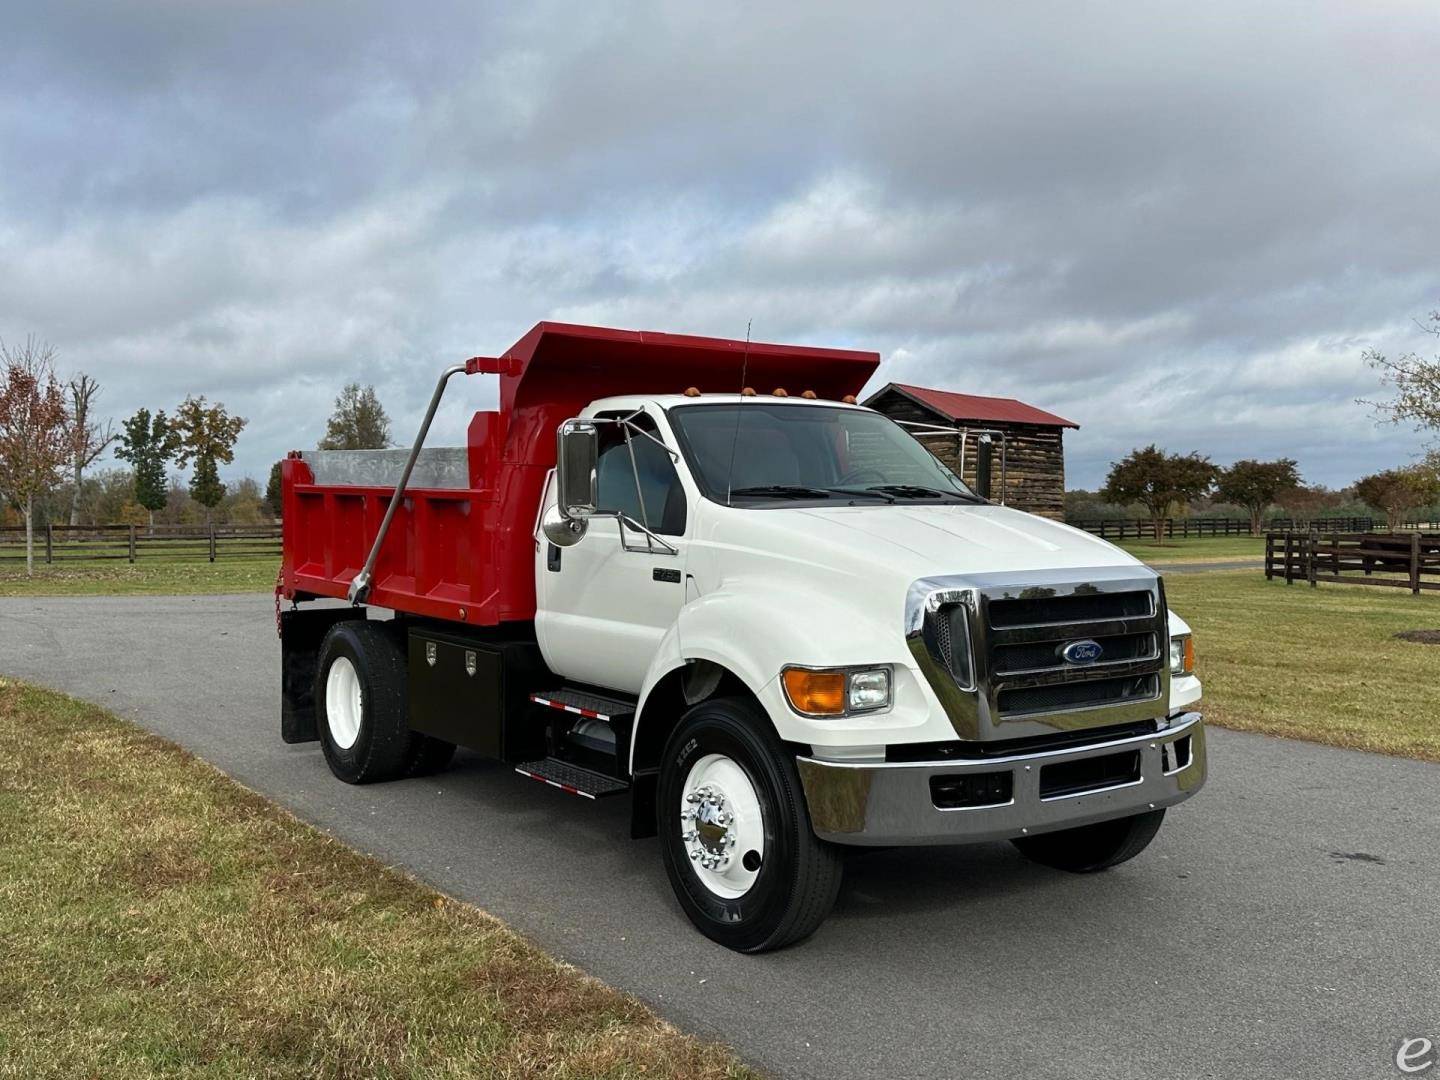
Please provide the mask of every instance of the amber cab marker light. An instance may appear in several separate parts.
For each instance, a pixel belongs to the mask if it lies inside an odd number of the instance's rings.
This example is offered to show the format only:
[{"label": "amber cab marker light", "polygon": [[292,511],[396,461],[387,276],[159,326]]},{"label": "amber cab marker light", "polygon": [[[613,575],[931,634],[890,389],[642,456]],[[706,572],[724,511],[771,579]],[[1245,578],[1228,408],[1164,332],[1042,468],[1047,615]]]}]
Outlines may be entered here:
[{"label": "amber cab marker light", "polygon": [[855,395],[846,395],[842,398],[842,402],[848,404],[856,404],[856,399]]},{"label": "amber cab marker light", "polygon": [[701,391],[696,387],[692,386],[685,389],[684,394],[687,398],[692,398],[701,396]]},{"label": "amber cab marker light", "polygon": [[817,394],[812,390],[808,389],[802,392],[801,397],[805,399],[812,400],[817,399]]},{"label": "amber cab marker light", "polygon": [[840,715],[844,712],[846,680],[845,672],[836,671],[817,671],[800,668],[786,668],[783,674],[783,683],[788,700],[798,713],[813,715]]},{"label": "amber cab marker light", "polygon": [[742,396],[756,396],[756,392],[754,388],[750,387],[744,387],[741,392]]},{"label": "amber cab marker light", "polygon": [[778,397],[788,397],[788,392],[783,388],[776,388],[773,392],[773,396]]}]

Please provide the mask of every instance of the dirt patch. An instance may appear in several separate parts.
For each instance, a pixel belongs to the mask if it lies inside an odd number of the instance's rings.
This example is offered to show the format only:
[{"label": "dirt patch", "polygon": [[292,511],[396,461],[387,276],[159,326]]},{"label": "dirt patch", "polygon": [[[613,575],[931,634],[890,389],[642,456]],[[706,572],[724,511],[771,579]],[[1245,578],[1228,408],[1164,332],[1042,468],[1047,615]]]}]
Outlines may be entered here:
[{"label": "dirt patch", "polygon": [[1414,643],[1440,645],[1440,629],[1421,629],[1398,632],[1394,635],[1397,639]]}]

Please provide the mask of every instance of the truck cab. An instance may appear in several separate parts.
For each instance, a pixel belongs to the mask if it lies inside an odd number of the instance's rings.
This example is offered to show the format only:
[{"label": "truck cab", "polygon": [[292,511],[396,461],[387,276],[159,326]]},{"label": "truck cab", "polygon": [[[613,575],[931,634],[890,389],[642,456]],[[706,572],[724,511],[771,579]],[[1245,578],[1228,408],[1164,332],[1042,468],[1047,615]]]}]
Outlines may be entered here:
[{"label": "truck cab", "polygon": [[[290,729],[329,744],[369,727],[406,745],[403,774],[428,751],[430,768],[458,743],[512,761],[519,773],[581,797],[629,796],[635,836],[658,835],[663,863],[681,907],[703,933],[740,951],[770,950],[808,936],[830,910],[849,847],[1011,841],[1024,855],[1065,872],[1096,872],[1139,854],[1154,836],[1167,809],[1194,794],[1206,779],[1204,733],[1189,627],[1168,609],[1161,577],[1103,539],[983,499],[893,420],[804,380],[826,370],[805,357],[789,386],[620,393],[589,399],[552,427],[553,458],[536,476],[525,539],[533,582],[532,617],[480,627],[399,606],[383,631],[318,608],[313,626],[295,622]],[[383,665],[366,661],[347,632],[384,637],[404,678],[388,719],[363,686]],[[389,779],[395,764],[373,776],[339,769],[342,780]],[[773,355],[760,377],[787,373]],[[382,528],[371,550],[373,564],[386,544]]]}]

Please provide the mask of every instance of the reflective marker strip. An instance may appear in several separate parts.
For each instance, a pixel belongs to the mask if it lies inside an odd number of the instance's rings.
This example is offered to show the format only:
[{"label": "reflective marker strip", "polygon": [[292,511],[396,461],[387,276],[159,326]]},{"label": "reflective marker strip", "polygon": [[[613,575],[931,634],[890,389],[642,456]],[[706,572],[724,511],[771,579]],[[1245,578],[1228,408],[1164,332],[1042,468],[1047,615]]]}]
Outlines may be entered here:
[{"label": "reflective marker strip", "polygon": [[571,785],[564,784],[518,767],[514,770],[522,775],[556,788],[570,794],[581,796],[592,800],[596,798],[593,794],[583,791]]},{"label": "reflective marker strip", "polygon": [[582,716],[582,717],[607,721],[612,718],[608,715],[592,710],[577,707],[545,698],[537,694],[530,694],[530,701],[553,708]]}]

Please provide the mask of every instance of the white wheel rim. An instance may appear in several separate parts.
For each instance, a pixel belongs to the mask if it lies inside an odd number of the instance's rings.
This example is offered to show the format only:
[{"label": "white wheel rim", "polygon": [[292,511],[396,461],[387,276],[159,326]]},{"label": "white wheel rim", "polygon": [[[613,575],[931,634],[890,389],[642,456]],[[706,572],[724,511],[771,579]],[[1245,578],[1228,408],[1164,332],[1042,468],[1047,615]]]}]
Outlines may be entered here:
[{"label": "white wheel rim", "polygon": [[362,688],[358,674],[351,660],[344,656],[339,656],[331,663],[326,682],[326,712],[330,734],[334,743],[341,749],[348,749],[354,745],[360,730],[363,712]]},{"label": "white wheel rim", "polygon": [[745,771],[732,758],[712,753],[695,761],[688,774],[681,794],[681,837],[691,866],[701,883],[715,895],[732,900],[747,893],[757,878],[765,854],[763,818],[759,796]]}]

